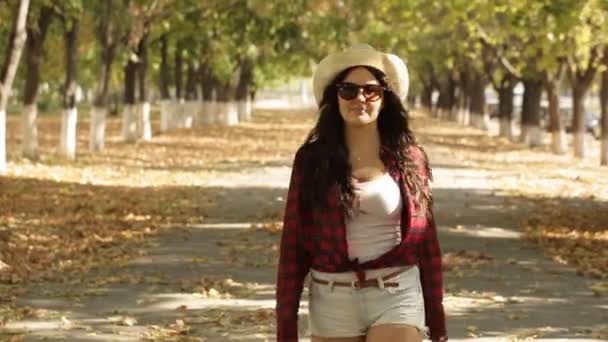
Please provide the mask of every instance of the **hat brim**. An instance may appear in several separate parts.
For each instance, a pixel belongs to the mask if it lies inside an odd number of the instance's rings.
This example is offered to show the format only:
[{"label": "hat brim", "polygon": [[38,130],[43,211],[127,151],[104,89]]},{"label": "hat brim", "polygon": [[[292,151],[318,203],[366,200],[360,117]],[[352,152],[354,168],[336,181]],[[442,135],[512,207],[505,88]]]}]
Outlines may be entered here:
[{"label": "hat brim", "polygon": [[336,76],[346,69],[357,66],[369,66],[378,69],[387,76],[390,89],[403,101],[406,99],[409,86],[409,78],[407,68],[404,62],[398,56],[377,51],[367,45],[362,48],[354,48],[341,52],[331,54],[324,58],[318,65],[313,77],[313,89],[316,102],[319,106],[325,90],[334,80]]}]

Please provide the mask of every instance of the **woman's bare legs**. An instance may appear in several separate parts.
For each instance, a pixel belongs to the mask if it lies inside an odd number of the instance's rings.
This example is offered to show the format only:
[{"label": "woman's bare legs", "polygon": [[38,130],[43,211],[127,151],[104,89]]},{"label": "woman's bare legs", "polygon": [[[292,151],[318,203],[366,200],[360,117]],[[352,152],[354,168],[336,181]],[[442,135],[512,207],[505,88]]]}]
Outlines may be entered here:
[{"label": "woman's bare legs", "polygon": [[417,328],[409,325],[401,324],[382,324],[380,325],[371,327],[368,331],[366,342],[383,342],[387,341],[402,342],[421,342],[422,338],[421,334]]},{"label": "woman's bare legs", "polygon": [[351,337],[347,337],[329,338],[313,336],[311,336],[311,342],[365,342],[365,336]]}]

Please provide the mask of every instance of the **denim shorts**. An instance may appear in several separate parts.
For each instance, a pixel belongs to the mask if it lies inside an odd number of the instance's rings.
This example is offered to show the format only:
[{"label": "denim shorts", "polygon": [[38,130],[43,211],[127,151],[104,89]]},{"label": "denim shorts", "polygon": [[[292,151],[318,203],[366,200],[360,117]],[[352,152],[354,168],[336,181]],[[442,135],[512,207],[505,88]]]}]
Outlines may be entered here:
[{"label": "denim shorts", "polygon": [[[311,276],[317,279],[328,281],[330,284],[321,284],[311,281],[309,292],[309,331],[312,335],[320,337],[351,337],[367,335],[368,328],[383,324],[400,324],[409,325],[417,328],[423,338],[428,338],[428,330],[425,326],[425,310],[418,266],[406,266],[408,269],[390,279],[384,281],[384,283],[398,283],[398,287],[383,287],[381,280],[378,287],[357,288],[342,286],[332,286],[331,282],[350,282],[357,279],[354,272],[338,273],[328,273],[311,270]],[[402,266],[366,271],[366,279],[380,278],[404,267]]]}]

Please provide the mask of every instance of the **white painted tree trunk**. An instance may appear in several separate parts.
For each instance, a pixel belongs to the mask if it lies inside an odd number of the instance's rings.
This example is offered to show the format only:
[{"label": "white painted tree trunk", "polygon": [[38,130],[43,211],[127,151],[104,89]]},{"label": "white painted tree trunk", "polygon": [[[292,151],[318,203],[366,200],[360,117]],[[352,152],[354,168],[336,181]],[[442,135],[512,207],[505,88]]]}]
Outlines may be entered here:
[{"label": "white painted tree trunk", "polygon": [[468,109],[461,107],[460,109],[459,107],[458,118],[458,122],[462,125],[470,125],[471,120],[470,116],[470,112]]},{"label": "white painted tree trunk", "polygon": [[529,133],[528,131],[529,137],[529,141],[528,143],[529,147],[538,147],[543,145],[542,139],[543,135],[542,129],[538,126],[534,125],[529,127]]},{"label": "white painted tree trunk", "polygon": [[6,145],[6,112],[4,109],[0,109],[0,174],[6,173],[7,169]]},{"label": "white painted tree trunk", "polygon": [[480,124],[481,121],[480,116],[478,113],[471,113],[470,116],[470,122],[471,126],[476,128],[480,128],[481,125]]},{"label": "white painted tree trunk", "polygon": [[179,127],[178,123],[179,113],[179,100],[175,99],[172,99],[170,103],[170,109],[168,115],[168,129],[170,130],[175,129]]},{"label": "white painted tree trunk", "polygon": [[446,110],[442,108],[441,109],[437,109],[437,116],[439,119],[443,119],[446,118]]},{"label": "white painted tree trunk", "polygon": [[510,141],[512,138],[512,123],[509,119],[505,118],[500,118],[499,123],[499,136],[508,138]]},{"label": "white painted tree trunk", "polygon": [[217,102],[218,110],[218,119],[217,124],[224,126],[229,126],[238,124],[238,114],[237,105],[235,101],[231,101],[229,102]]},{"label": "white painted tree trunk", "polygon": [[205,125],[205,102],[201,99],[197,101],[198,110],[197,114],[198,114],[196,118],[195,123],[196,126],[200,126]]},{"label": "white painted tree trunk", "polygon": [[174,102],[174,107],[172,120],[173,124],[173,128],[184,128],[185,126],[185,118],[184,120],[185,112],[185,103],[183,99],[179,99]]},{"label": "white painted tree trunk", "polygon": [[215,102],[214,111],[214,122],[219,125],[226,125],[225,122],[227,117],[226,110],[226,102],[218,101]]},{"label": "white painted tree trunk", "polygon": [[223,109],[219,101],[213,100],[212,102],[211,100],[210,111],[210,117],[211,117],[210,121],[214,124],[220,124],[220,117]]},{"label": "white painted tree trunk", "polygon": [[300,100],[303,105],[307,105],[310,103],[309,92],[307,89],[306,82],[302,80],[303,81],[300,81],[299,89],[300,91]]},{"label": "white painted tree trunk", "polygon": [[522,124],[521,127],[520,133],[519,142],[527,145],[528,144],[530,139],[529,140],[530,126],[528,125]]},{"label": "white painted tree trunk", "polygon": [[584,158],[585,154],[584,147],[584,143],[585,133],[581,133],[575,132],[574,135],[574,153],[575,157],[580,158]]},{"label": "white painted tree trunk", "polygon": [[600,161],[600,165],[606,166],[607,164],[608,166],[608,136],[607,136],[601,140],[601,144],[600,153],[601,154]]},{"label": "white painted tree trunk", "polygon": [[89,145],[89,149],[94,152],[102,151],[104,149],[107,108],[103,107],[97,107],[93,106],[91,109],[90,120],[90,130]]},{"label": "white painted tree trunk", "polygon": [[203,101],[203,107],[201,115],[201,121],[203,125],[210,125],[215,123],[215,116],[216,106],[214,101]]},{"label": "white painted tree trunk", "polygon": [[170,120],[172,107],[171,104],[171,100],[167,99],[164,99],[160,101],[160,131],[164,133],[165,132],[167,132],[170,128]]},{"label": "white painted tree trunk", "polygon": [[450,115],[449,120],[454,122],[458,122],[459,111],[461,111],[457,108],[452,108],[450,112]]},{"label": "white painted tree trunk", "polygon": [[489,130],[489,118],[488,114],[485,114],[473,113],[470,115],[471,119],[471,125],[476,128],[486,131]]},{"label": "white painted tree trunk", "polygon": [[75,159],[76,154],[77,138],[77,120],[78,110],[76,106],[72,108],[66,109],[65,108],[62,117],[62,121],[60,141],[59,154],[66,158],[71,159]]},{"label": "white painted tree trunk", "polygon": [[122,132],[122,137],[123,141],[131,143],[136,141],[137,135],[137,122],[135,112],[136,109],[134,105],[125,104],[123,109]]},{"label": "white painted tree trunk", "polygon": [[246,119],[247,121],[251,121],[253,117],[253,103],[252,99],[248,97],[246,103]]},{"label": "white painted tree trunk", "polygon": [[247,112],[247,100],[240,100],[237,105],[238,119],[241,122],[248,121]]},{"label": "white painted tree trunk", "polygon": [[39,156],[38,153],[38,136],[36,123],[37,113],[37,105],[35,104],[24,106],[22,114],[22,135],[23,139],[22,144],[22,150],[23,156],[29,159],[33,160],[37,160]]},{"label": "white painted tree trunk", "polygon": [[566,147],[565,132],[562,128],[562,130],[556,132],[552,132],[552,150],[555,154],[562,155],[566,153]]},{"label": "white painted tree trunk", "polygon": [[152,132],[150,116],[151,116],[150,111],[150,104],[148,101],[139,104],[138,113],[138,134],[141,139],[145,141],[150,141],[152,138]]},{"label": "white painted tree trunk", "polygon": [[189,100],[184,103],[183,128],[191,128],[194,126],[195,122],[195,118],[197,117],[198,113],[198,101],[194,100]]}]

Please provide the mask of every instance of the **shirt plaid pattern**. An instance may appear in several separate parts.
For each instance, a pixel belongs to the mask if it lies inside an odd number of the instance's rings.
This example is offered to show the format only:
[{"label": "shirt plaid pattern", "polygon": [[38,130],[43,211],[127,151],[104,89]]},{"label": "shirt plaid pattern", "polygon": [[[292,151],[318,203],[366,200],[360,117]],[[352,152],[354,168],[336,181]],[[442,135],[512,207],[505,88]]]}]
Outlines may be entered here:
[{"label": "shirt plaid pattern", "polygon": [[[430,330],[431,339],[435,340],[446,335],[445,316],[442,302],[443,294],[441,253],[436,233],[436,226],[431,210],[427,215],[419,213],[410,193],[410,189],[404,176],[397,164],[397,158],[387,148],[382,148],[380,156],[392,177],[399,185],[404,203],[401,220],[402,242],[391,250],[377,258],[363,263],[348,259],[344,211],[339,201],[339,191],[337,187],[332,188],[328,195],[328,208],[324,210],[305,210],[299,204],[302,179],[301,165],[306,162],[306,147],[297,151],[294,161],[288,193],[281,238],[276,297],[277,342],[298,341],[298,311],[305,278],[311,268],[324,272],[340,272],[355,271],[360,279],[365,277],[365,270],[402,265],[418,265],[420,269],[426,317],[426,324]],[[421,175],[425,185],[429,186],[430,173],[426,156],[420,147],[412,146],[409,152]]]}]

